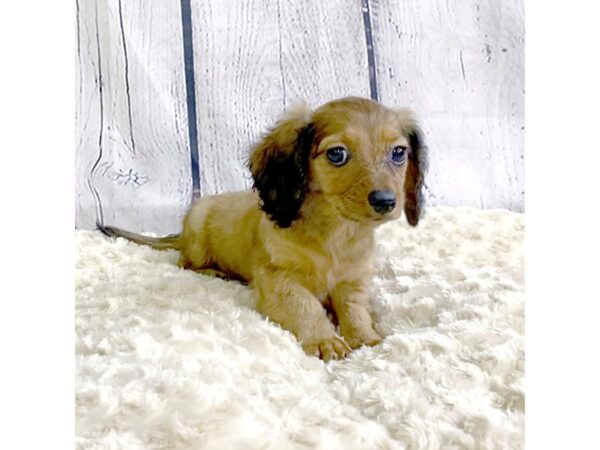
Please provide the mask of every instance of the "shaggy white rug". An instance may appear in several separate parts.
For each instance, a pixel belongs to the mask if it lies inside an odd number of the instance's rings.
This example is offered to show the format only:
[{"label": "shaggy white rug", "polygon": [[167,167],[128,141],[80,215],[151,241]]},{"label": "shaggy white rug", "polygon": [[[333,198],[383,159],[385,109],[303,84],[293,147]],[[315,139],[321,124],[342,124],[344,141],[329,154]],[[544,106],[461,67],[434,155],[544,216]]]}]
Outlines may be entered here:
[{"label": "shaggy white rug", "polygon": [[524,426],[524,372],[523,215],[500,210],[484,211],[468,208],[429,208],[418,228],[410,228],[403,219],[378,229],[378,272],[374,289],[378,328],[385,339],[378,347],[357,349],[345,360],[326,363],[304,354],[293,335],[266,320],[252,309],[256,298],[250,288],[176,268],[177,252],[160,252],[121,240],[111,241],[94,231],[76,232],[76,443],[78,448],[135,449],[487,449],[523,448]]}]

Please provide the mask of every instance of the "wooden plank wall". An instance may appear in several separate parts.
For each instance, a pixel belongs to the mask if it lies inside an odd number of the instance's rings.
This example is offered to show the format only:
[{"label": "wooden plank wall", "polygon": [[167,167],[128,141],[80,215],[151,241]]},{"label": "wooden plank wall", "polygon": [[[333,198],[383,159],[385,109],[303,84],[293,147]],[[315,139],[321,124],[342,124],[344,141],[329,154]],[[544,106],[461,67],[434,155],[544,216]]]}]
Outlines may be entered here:
[{"label": "wooden plank wall", "polygon": [[314,1],[308,9],[305,2],[261,0],[239,2],[214,1],[193,3],[194,42],[197,83],[198,127],[201,141],[200,150],[200,164],[203,194],[210,194],[247,187],[250,183],[244,164],[250,144],[258,138],[263,131],[274,123],[285,108],[295,101],[302,99],[315,106],[334,98],[349,95],[368,96],[366,53],[364,35],[362,28],[360,3],[342,0]]},{"label": "wooden plank wall", "polygon": [[133,230],[163,233],[179,229],[182,217],[191,197],[191,177],[186,104],[180,7],[177,1],[151,0],[136,2],[124,0],[77,0],[78,36],[78,88],[80,93],[76,113],[76,179],[76,227],[81,228],[94,228],[96,219]]},{"label": "wooden plank wall", "polygon": [[494,0],[460,1],[434,0],[423,1],[389,0],[372,0],[374,37],[377,54],[377,72],[381,101],[386,104],[404,104],[412,106],[420,117],[431,155],[430,175],[427,181],[429,189],[429,204],[466,205],[494,208],[500,207],[520,211],[524,210],[524,37],[522,0]]},{"label": "wooden plank wall", "polygon": [[246,188],[251,184],[245,165],[248,149],[290,104],[303,98],[313,107],[335,98],[350,95],[378,97],[384,104],[413,107],[421,121],[430,151],[431,163],[427,195],[430,204],[465,205],[523,211],[524,81],[523,58],[523,0],[462,0],[457,2],[406,0],[312,0],[304,2],[289,0],[190,0],[192,32],[187,36],[193,46],[195,91],[186,90],[182,1],[77,0],[77,52],[78,69],[76,227],[93,228],[96,219],[137,231],[176,232],[193,194],[187,101],[192,99],[195,105],[200,189],[201,195]]}]

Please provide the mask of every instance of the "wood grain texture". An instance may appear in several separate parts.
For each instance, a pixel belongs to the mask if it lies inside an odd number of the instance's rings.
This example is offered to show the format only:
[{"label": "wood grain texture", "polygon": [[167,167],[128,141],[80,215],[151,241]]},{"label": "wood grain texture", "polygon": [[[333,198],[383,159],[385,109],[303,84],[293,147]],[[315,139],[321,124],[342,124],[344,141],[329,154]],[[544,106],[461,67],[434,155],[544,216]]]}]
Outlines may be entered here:
[{"label": "wood grain texture", "polygon": [[361,6],[360,1],[332,0],[324,1],[312,0],[307,2],[287,1],[279,1],[280,34],[281,44],[281,69],[284,88],[284,103],[286,107],[299,100],[304,100],[314,108],[334,99],[349,96],[369,97],[369,77],[366,44],[364,35]]},{"label": "wood grain texture", "polygon": [[75,156],[75,210],[76,228],[89,229],[94,228],[97,215],[95,195],[88,185],[88,177],[98,155],[101,121],[97,59],[98,52],[96,36],[95,7],[94,2],[80,0],[76,0],[76,76],[75,143],[76,147]]},{"label": "wood grain texture", "polygon": [[283,90],[279,65],[277,6],[276,1],[262,0],[252,0],[240,2],[221,0],[193,0],[191,4],[195,59],[196,93],[199,142],[199,157],[202,195],[245,188],[250,185],[249,175],[246,170],[245,165],[250,144],[278,117],[282,108]]},{"label": "wood grain texture", "polygon": [[[524,210],[523,152],[524,142],[523,0],[509,0],[500,3],[489,0],[460,1],[370,0],[379,96],[383,104],[412,107],[420,117],[432,158],[427,188],[430,205],[466,205]],[[100,215],[105,223],[139,231],[162,233],[177,232],[192,194],[180,4],[179,0],[150,0],[142,3],[119,0],[77,0],[76,141],[76,227],[92,228]],[[251,146],[296,100],[304,100],[314,107],[332,99],[350,95],[369,96],[369,73],[361,1],[225,0],[191,0],[192,12],[200,175],[203,195],[246,188],[252,184],[245,163]]]},{"label": "wood grain texture", "polygon": [[[115,0],[102,0],[84,2],[80,1],[80,20],[90,26],[80,27],[80,41],[90,43],[79,66],[83,68],[80,75],[86,96],[80,96],[80,103],[92,105],[90,111],[83,106],[78,109],[78,189],[83,197],[77,208],[88,210],[89,196],[83,188],[97,191],[102,207],[104,222],[136,231],[150,231],[161,233],[178,231],[191,196],[190,158],[187,134],[187,123],[183,69],[183,50],[179,2],[156,0],[138,3]],[[92,228],[97,214],[81,213],[79,217],[78,227]]]},{"label": "wood grain texture", "polygon": [[524,134],[524,42],[523,5],[521,0],[496,1],[486,0],[453,2],[438,0],[424,2],[417,0],[371,0],[377,68],[381,101],[386,104],[408,106],[414,109],[420,117],[430,151],[431,163],[428,181],[430,205],[467,205],[491,208],[501,207],[519,211],[524,210],[524,179],[523,174]]},{"label": "wood grain texture", "polygon": [[192,2],[193,15],[199,139],[200,169],[203,195],[247,188],[251,183],[245,164],[250,147],[278,119],[285,109],[298,100],[304,100],[315,107],[331,99],[348,95],[368,96],[368,72],[360,6],[359,2],[345,2],[341,0],[298,2],[290,0],[256,0],[241,2],[213,0]]}]

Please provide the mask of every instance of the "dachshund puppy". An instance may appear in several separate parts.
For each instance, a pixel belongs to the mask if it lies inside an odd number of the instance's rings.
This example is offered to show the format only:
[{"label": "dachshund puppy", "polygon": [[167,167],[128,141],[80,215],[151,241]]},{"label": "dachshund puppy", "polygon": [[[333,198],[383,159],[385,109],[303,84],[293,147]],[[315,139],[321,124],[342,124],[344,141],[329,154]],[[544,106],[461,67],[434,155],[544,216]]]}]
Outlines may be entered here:
[{"label": "dachshund puppy", "polygon": [[[351,97],[330,102],[313,111],[303,105],[292,110],[276,124],[251,151],[249,166],[254,181],[253,190],[202,197],[193,205],[185,217],[181,234],[158,238],[148,238],[111,227],[98,226],[108,236],[119,236],[160,249],[172,248],[181,251],[179,266],[203,273],[249,281],[258,293],[257,310],[295,335],[306,352],[326,360],[342,358],[353,348],[380,343],[381,337],[374,329],[370,309],[370,286],[373,274],[374,230],[379,224],[399,218],[403,210],[409,223],[414,226],[418,223],[423,203],[422,190],[427,159],[420,131],[409,111],[389,109],[371,100]],[[326,310],[331,310],[339,327],[339,335]]]}]

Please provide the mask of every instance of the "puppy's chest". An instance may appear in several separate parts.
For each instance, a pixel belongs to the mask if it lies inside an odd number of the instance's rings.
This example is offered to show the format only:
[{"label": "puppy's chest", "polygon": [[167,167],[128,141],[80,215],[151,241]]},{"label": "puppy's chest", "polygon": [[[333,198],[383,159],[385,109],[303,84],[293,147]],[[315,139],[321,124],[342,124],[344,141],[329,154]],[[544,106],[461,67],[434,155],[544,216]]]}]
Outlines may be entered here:
[{"label": "puppy's chest", "polygon": [[310,276],[317,297],[326,297],[340,282],[362,278],[366,273],[370,272],[370,268],[372,263],[372,246],[370,240],[366,239],[350,239],[342,237],[336,238],[335,236],[322,243],[324,244],[319,248],[319,257],[312,258],[312,268]]}]

